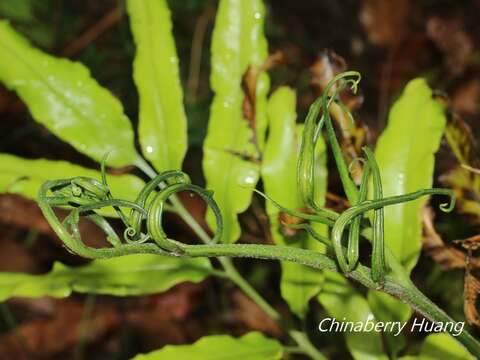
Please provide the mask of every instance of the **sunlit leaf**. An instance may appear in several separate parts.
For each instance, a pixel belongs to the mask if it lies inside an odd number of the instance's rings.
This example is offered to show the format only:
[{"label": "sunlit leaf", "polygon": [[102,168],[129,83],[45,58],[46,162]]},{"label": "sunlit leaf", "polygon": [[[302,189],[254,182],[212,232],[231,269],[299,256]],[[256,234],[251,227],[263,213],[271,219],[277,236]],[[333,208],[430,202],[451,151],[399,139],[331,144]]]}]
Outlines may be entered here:
[{"label": "sunlit leaf", "polygon": [[[297,209],[305,207],[298,192],[296,175],[299,146],[301,139],[301,134],[296,125],[296,95],[290,88],[282,87],[275,91],[269,100],[268,108],[269,130],[269,135],[266,142],[261,174],[266,194],[277,202],[290,209]],[[289,262],[282,262],[281,294],[291,308],[299,317],[304,317],[307,310],[309,300],[319,292],[323,281],[323,275],[320,271]],[[301,231],[294,233],[289,236],[284,233],[289,230],[284,228],[279,220],[279,209],[267,201],[266,206],[269,217],[272,235],[275,242],[280,245],[287,245],[319,251],[324,251],[324,246]],[[317,203],[321,205],[325,200],[326,182],[325,147],[323,142],[318,144],[318,155],[323,158],[318,161],[320,173],[317,171],[316,193]],[[315,229],[320,233],[326,233],[326,228],[320,225]]]},{"label": "sunlit leaf", "polygon": [[[391,109],[387,127],[378,140],[375,154],[380,168],[383,185],[384,196],[400,195],[433,186],[434,155],[438,148],[445,128],[446,120],[442,105],[432,97],[432,92],[424,79],[417,78],[408,83],[403,93]],[[402,263],[408,272],[416,265],[421,249],[421,209],[427,200],[424,198],[385,208],[385,241],[394,254]]]},{"label": "sunlit leaf", "polygon": [[[38,191],[43,182],[48,180],[83,176],[101,180],[101,175],[100,171],[89,169],[64,161],[56,161],[44,159],[32,160],[19,157],[13,155],[0,153],[0,193],[11,193],[18,194],[31,199],[36,200]],[[126,175],[116,176],[108,175],[107,180],[114,197],[132,201],[134,201],[138,194],[144,186],[144,181],[132,175]],[[104,209],[100,213],[111,216],[117,216],[116,212],[112,209]]]},{"label": "sunlit leaf", "polygon": [[183,94],[180,81],[178,60],[172,30],[172,25],[170,13],[166,0],[128,0],[127,5],[132,31],[137,48],[134,64],[134,77],[140,98],[139,129],[139,139],[144,156],[151,161],[159,172],[174,169],[180,169],[187,149],[187,122],[183,102]]},{"label": "sunlit leaf", "polygon": [[449,335],[444,333],[437,334],[431,334],[426,337],[421,347],[419,355],[413,356],[405,356],[400,358],[400,360],[436,360],[440,359],[459,360],[473,360],[476,358],[468,352],[459,342]]},{"label": "sunlit leaf", "polygon": [[138,157],[134,147],[133,132],[128,118],[124,115],[122,105],[109,91],[101,86],[91,77],[88,69],[80,63],[54,57],[34,48],[5,21],[0,21],[0,81],[8,88],[15,91],[28,107],[34,119],[46,127],[54,134],[63,140],[68,142],[78,150],[99,162],[107,152],[111,152],[107,164],[114,166],[122,166],[135,163]]},{"label": "sunlit leaf", "polygon": [[[365,323],[368,319],[373,320],[372,312],[365,298],[357,292],[348,282],[344,277],[337,273],[325,271],[325,282],[321,293],[318,297],[320,302],[330,316],[334,317],[339,321],[343,321],[360,322]],[[374,331],[370,332],[347,332],[344,334],[347,346],[354,359],[359,360],[388,359],[383,350],[381,334],[377,332]]]},{"label": "sunlit leaf", "polygon": [[258,332],[251,332],[239,338],[235,338],[227,335],[209,336],[204,337],[191,345],[168,345],[161,349],[147,354],[138,355],[133,359],[140,360],[171,360],[188,360],[197,359],[220,360],[234,359],[255,360],[274,360],[282,358],[283,350],[282,345],[276,340],[267,338],[262,334]]},{"label": "sunlit leaf", "polygon": [[[236,215],[245,210],[250,204],[252,192],[251,188],[256,185],[259,175],[259,150],[262,142],[265,114],[264,102],[269,83],[267,74],[260,74],[256,86],[256,107],[254,123],[245,118],[243,111],[245,96],[242,86],[242,79],[249,66],[259,68],[267,57],[267,45],[263,30],[265,10],[261,0],[244,1],[240,0],[220,0],[212,41],[212,63],[211,85],[215,95],[211,108],[207,134],[204,144],[203,167],[208,189],[214,190],[214,197],[221,209],[224,220],[224,242],[234,242],[240,237],[240,229]],[[212,213],[208,211],[207,218],[210,225],[214,224]],[[253,128],[257,129],[256,135]]]},{"label": "sunlit leaf", "polygon": [[[400,195],[425,188],[430,188],[433,184],[434,154],[438,149],[445,127],[446,121],[444,110],[440,102],[434,99],[431,90],[424,79],[417,78],[409,82],[400,98],[396,102],[391,109],[387,127],[378,140],[375,154],[380,168],[383,186],[384,196]],[[427,199],[424,198],[385,208],[385,242],[395,256],[402,264],[407,272],[411,271],[417,262],[421,249],[422,216],[421,211]],[[377,315],[384,314],[384,318],[391,318],[397,321],[405,321],[410,317],[412,312],[409,307],[388,295],[370,291],[369,300],[373,310]],[[391,350],[396,351],[399,345],[397,342]],[[390,316],[384,313],[390,311]]]},{"label": "sunlit leaf", "polygon": [[0,302],[13,297],[31,297],[35,298],[44,296],[61,297],[67,297],[73,292],[103,294],[122,296],[151,294],[165,291],[177,284],[185,281],[200,282],[210,274],[211,269],[209,260],[204,258],[192,259],[185,259],[145,254],[123,256],[105,260],[96,260],[86,265],[78,267],[69,267],[57,262],[49,273],[42,275],[32,275],[20,273],[0,273]]}]

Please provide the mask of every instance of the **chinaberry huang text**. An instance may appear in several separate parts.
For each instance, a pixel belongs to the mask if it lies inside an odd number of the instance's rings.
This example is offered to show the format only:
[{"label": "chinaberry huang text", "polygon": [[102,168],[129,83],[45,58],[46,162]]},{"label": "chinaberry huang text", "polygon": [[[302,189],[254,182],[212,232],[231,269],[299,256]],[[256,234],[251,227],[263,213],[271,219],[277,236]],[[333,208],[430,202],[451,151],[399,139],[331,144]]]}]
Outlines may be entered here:
[{"label": "chinaberry huang text", "polygon": [[414,317],[411,322],[389,321],[375,321],[372,315],[365,320],[361,321],[348,321],[344,317],[341,321],[331,317],[324,318],[320,322],[318,328],[320,332],[388,332],[393,333],[394,336],[398,336],[402,331],[421,332],[429,333],[432,332],[448,332],[453,336],[457,336],[461,334],[464,328],[465,324],[464,322],[431,322],[424,318],[419,319]]}]

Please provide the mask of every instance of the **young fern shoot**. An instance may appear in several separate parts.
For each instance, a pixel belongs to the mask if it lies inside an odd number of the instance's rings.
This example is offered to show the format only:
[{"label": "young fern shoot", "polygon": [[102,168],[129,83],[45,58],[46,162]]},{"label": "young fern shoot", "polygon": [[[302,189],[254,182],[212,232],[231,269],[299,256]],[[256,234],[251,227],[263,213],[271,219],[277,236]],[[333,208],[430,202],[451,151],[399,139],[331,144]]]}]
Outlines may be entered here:
[{"label": "young fern shoot", "polygon": [[[291,261],[318,269],[326,269],[339,271],[369,287],[384,291],[406,302],[433,321],[443,321],[449,317],[413,286],[409,287],[397,282],[387,274],[388,264],[385,257],[384,226],[384,207],[411,201],[428,195],[442,195],[450,197],[450,202],[439,207],[445,212],[451,211],[455,204],[453,190],[438,188],[418,190],[407,194],[387,197],[383,196],[380,171],[373,153],[368,147],[364,148],[365,157],[360,188],[356,186],[351,177],[335,133],[329,111],[330,105],[337,102],[341,90],[348,86],[355,92],[361,77],[359,73],[351,71],[337,75],[328,85],[323,95],[312,104],[306,119],[297,168],[297,183],[301,197],[308,209],[304,212],[285,208],[259,191],[255,190],[285,213],[303,219],[302,223],[289,226],[306,231],[333,251],[333,256],[293,247],[249,244],[224,244],[223,239],[223,217],[211,192],[191,183],[188,175],[180,171],[166,171],[154,177],[139,193],[135,201],[128,201],[114,198],[106,181],[104,164],[102,164],[102,181],[84,177],[47,181],[41,187],[38,194],[38,202],[46,219],[70,251],[88,258],[104,258],[137,253],[151,253],[170,256],[201,257],[245,257]],[[216,221],[216,230],[214,238],[205,244],[186,244],[168,237],[162,227],[162,217],[170,196],[183,191],[194,193],[201,197],[212,210]],[[352,206],[340,214],[330,209],[320,207],[314,200],[314,189],[315,147],[325,124],[328,143],[332,150],[345,192]],[[91,248],[84,243],[78,225],[81,216],[85,216],[99,226],[104,232],[111,247]],[[359,262],[359,238],[365,227],[373,228],[372,243],[371,270]],[[125,227],[123,242],[107,221],[98,211],[105,207],[115,207]],[[467,331],[457,338],[474,354],[480,355],[480,345]],[[321,236],[311,227],[312,223],[326,224],[332,233],[330,237]],[[72,210],[64,221],[60,221],[53,210],[54,205]],[[372,178],[373,191],[371,200],[367,198],[369,178]],[[374,210],[374,216],[370,225],[366,213]],[[343,244],[344,234],[348,230],[347,244]],[[121,209],[129,209],[129,216],[125,215]],[[316,122],[321,110],[320,121]]]}]

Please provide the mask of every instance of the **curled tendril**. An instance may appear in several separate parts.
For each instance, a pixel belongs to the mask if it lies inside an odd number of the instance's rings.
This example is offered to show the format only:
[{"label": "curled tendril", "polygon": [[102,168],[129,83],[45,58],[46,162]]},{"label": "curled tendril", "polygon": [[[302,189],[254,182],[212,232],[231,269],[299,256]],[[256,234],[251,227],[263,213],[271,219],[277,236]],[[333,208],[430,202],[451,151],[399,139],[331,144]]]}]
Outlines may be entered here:
[{"label": "curled tendril", "polygon": [[144,233],[139,232],[139,230],[131,226],[126,228],[123,234],[123,236],[126,242],[130,244],[139,244],[147,242],[151,237],[147,234],[142,234]]},{"label": "curled tendril", "polygon": [[[149,199],[157,187],[163,187],[179,183],[186,184],[190,183],[190,179],[187,174],[180,171],[166,171],[149,181],[141,191],[134,202],[143,208],[147,208],[147,204]],[[124,233],[126,241],[131,243],[138,242],[142,243],[149,239],[142,234],[141,235],[140,229],[143,217],[140,213],[132,209],[128,222],[129,226]]]},{"label": "curled tendril", "polygon": [[[353,92],[357,91],[360,76],[358,72],[350,71],[338,75],[328,84],[322,96],[313,103],[309,110],[305,123],[297,167],[297,180],[299,195],[309,210],[302,212],[286,208],[256,189],[252,189],[283,212],[307,222],[299,224],[287,224],[292,228],[305,230],[315,239],[333,249],[339,268],[346,273],[355,269],[359,262],[359,242],[362,224],[373,227],[371,277],[374,283],[382,283],[387,269],[383,234],[384,218],[384,207],[414,200],[422,196],[435,195],[445,195],[450,197],[450,202],[439,205],[442,211],[450,212],[455,204],[454,193],[448,189],[426,189],[398,196],[383,197],[381,177],[373,152],[368,148],[364,148],[365,158],[354,159],[364,163],[361,183],[358,188],[353,181],[336,137],[328,108],[335,102],[352,119],[350,112],[339,100],[339,94],[348,85]],[[188,191],[201,197],[213,211],[216,221],[216,232],[210,244],[220,242],[223,231],[223,218],[211,192],[192,184],[188,175],[180,171],[167,171],[158,175],[145,185],[134,201],[116,199],[108,187],[106,172],[107,153],[101,164],[101,181],[85,177],[79,177],[45,182],[39,190],[38,199],[40,207],[48,221],[70,251],[89,258],[102,258],[137,253],[156,253],[176,255],[195,253],[195,245],[188,245],[168,237],[162,226],[163,212],[166,208],[169,197],[181,191]],[[352,206],[340,214],[330,209],[320,207],[315,201],[315,149],[324,125],[345,192]],[[102,229],[111,248],[91,248],[84,244],[78,225],[82,215]],[[110,224],[98,211],[112,206],[125,226],[122,241]],[[331,239],[316,233],[310,223],[321,223],[331,228]],[[63,221],[59,221],[53,209],[56,205],[71,210]],[[371,176],[373,187],[372,199],[367,201],[368,185]],[[348,228],[348,243],[345,248],[342,243],[344,233]],[[370,225],[366,213],[373,210],[374,215]],[[127,216],[123,210],[129,211]]]},{"label": "curled tendril", "polygon": [[344,211],[337,220],[332,230],[332,242],[339,266],[344,272],[348,272],[349,268],[345,256],[341,242],[345,228],[349,225],[354,218],[368,211],[383,208],[388,206],[415,200],[423,196],[434,195],[444,195],[450,197],[450,204],[443,204],[439,207],[444,211],[449,211],[454,208],[455,200],[455,196],[452,190],[439,188],[438,188],[420,190],[407,194],[381,198],[382,199],[371,200],[367,200]]},{"label": "curled tendril", "polygon": [[[222,236],[223,228],[223,220],[218,207],[212,197],[212,192],[191,184],[188,175],[180,171],[168,171],[160,174],[147,183],[134,201],[130,201],[114,198],[109,189],[105,173],[105,157],[102,163],[102,181],[85,177],[79,177],[45,182],[38,191],[38,203],[46,219],[62,240],[68,249],[74,253],[90,258],[101,258],[117,256],[135,253],[175,253],[182,252],[182,248],[190,246],[168,238],[162,228],[162,217],[165,203],[170,196],[181,191],[187,191],[195,193],[205,200],[212,209],[216,217],[217,230],[212,242],[218,242]],[[112,247],[104,248],[93,248],[88,246],[83,242],[79,228],[79,222],[82,215],[101,228],[106,235],[106,239]],[[107,207],[113,207],[126,227],[123,234],[123,242],[108,221],[97,212]],[[52,208],[59,206],[72,210],[61,222]],[[130,210],[130,215],[126,216],[122,209]]]},{"label": "curled tendril", "polygon": [[216,235],[212,238],[211,243],[217,243],[221,238],[223,230],[223,219],[219,207],[213,199],[213,193],[193,184],[185,184],[179,183],[167,187],[157,194],[148,209],[147,222],[147,226],[148,232],[153,239],[160,247],[169,251],[178,252],[183,252],[184,248],[189,246],[178,241],[168,238],[162,227],[162,216],[165,203],[170,196],[181,191],[188,191],[198,194],[211,208],[214,214],[216,221]]}]

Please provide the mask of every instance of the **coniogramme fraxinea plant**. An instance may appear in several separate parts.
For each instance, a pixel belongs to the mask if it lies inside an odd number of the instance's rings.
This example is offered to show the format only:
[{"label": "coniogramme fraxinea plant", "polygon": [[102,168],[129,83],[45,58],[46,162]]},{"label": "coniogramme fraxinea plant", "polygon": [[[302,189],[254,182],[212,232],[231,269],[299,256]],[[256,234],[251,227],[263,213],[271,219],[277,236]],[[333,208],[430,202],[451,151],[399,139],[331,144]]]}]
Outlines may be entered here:
[{"label": "coniogramme fraxinea plant", "polygon": [[[344,276],[372,289],[383,291],[410,305],[417,311],[433,322],[453,322],[451,318],[414,286],[397,261],[386,248],[383,240],[384,207],[414,200],[420,197],[431,195],[441,195],[449,197],[449,203],[440,205],[441,210],[448,212],[453,209],[455,201],[452,190],[440,188],[425,189],[398,196],[383,197],[381,176],[373,153],[367,146],[363,149],[365,158],[355,160],[363,163],[363,174],[358,188],[353,181],[336,137],[329,111],[330,104],[336,103],[352,118],[339,99],[339,93],[347,86],[356,91],[361,75],[353,70],[338,75],[329,83],[322,96],[313,103],[306,118],[297,168],[297,180],[300,193],[309,210],[304,212],[284,208],[273,199],[269,199],[286,214],[304,220],[301,224],[286,225],[309,232],[313,237],[327,246],[328,250],[325,254],[314,251],[285,246],[253,244],[222,244],[223,218],[211,192],[191,183],[188,175],[180,171],[167,171],[155,176],[145,186],[134,202],[115,198],[111,192],[106,179],[104,161],[102,167],[102,179],[80,177],[47,181],[41,187],[38,194],[38,202],[47,220],[69,250],[81,256],[94,259],[114,257],[137,253],[146,253],[180,257],[243,257],[294,262],[320,270],[325,269],[341,272]],[[213,238],[203,237],[204,244],[186,244],[169,238],[162,228],[162,215],[174,195],[183,191],[193,193],[201,197],[214,212],[216,220],[216,233]],[[344,190],[352,206],[342,213],[318,206],[314,199],[314,187],[315,147],[324,129],[331,148]],[[111,246],[107,248],[92,248],[84,244],[78,225],[82,216],[94,222],[104,231],[107,240]],[[113,206],[126,227],[122,237],[118,236],[110,224],[97,210]],[[359,239],[361,235],[372,243],[371,267],[359,263]],[[480,345],[472,335],[464,330],[457,338],[473,355],[480,356]],[[321,236],[312,228],[311,223],[326,224],[330,229],[330,237]],[[52,209],[57,206],[71,209],[69,215],[61,222]],[[371,178],[371,199],[367,198]],[[367,216],[372,210],[374,215]]]}]

